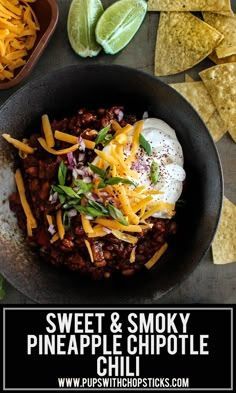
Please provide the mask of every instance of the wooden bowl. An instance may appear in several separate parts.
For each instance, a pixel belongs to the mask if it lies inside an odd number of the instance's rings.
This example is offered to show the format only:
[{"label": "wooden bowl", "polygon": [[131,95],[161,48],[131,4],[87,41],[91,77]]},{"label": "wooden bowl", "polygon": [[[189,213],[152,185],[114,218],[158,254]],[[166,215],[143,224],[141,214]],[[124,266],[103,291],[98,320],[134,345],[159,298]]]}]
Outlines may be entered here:
[{"label": "wooden bowl", "polygon": [[22,67],[16,70],[15,71],[15,77],[9,80],[0,81],[0,90],[9,89],[17,85],[27,78],[32,71],[46,47],[52,35],[55,30],[58,20],[59,13],[58,6],[56,0],[38,0],[34,3],[30,4],[39,22],[40,26],[40,31],[37,32],[37,37],[36,42],[33,48],[29,53],[26,64]]}]

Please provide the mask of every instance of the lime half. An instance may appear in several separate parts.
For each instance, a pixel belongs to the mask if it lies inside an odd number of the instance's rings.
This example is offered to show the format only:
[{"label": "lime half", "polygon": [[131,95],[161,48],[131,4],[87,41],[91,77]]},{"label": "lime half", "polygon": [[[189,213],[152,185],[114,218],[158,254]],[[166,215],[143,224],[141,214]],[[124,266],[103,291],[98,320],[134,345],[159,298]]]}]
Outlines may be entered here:
[{"label": "lime half", "polygon": [[67,26],[68,36],[70,43],[74,51],[79,55],[83,57],[91,57],[95,56],[99,53],[101,49],[100,45],[96,42],[95,33],[95,28],[98,20],[103,12],[103,8],[102,4],[100,0],[73,0],[71,4],[68,16]]},{"label": "lime half", "polygon": [[96,38],[97,42],[101,45],[106,53],[110,54],[114,54],[118,52],[122,49],[128,44],[135,34],[139,28],[145,16],[147,9],[147,2],[144,0],[119,0],[108,8],[105,11],[99,20],[97,24],[96,31]]}]

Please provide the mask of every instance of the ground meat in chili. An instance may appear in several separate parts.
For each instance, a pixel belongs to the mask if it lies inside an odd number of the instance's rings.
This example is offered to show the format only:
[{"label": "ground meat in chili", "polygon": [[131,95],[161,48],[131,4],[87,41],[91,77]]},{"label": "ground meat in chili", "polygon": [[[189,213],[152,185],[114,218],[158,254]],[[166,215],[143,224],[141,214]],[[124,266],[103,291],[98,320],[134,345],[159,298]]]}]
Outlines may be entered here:
[{"label": "ground meat in chili", "polygon": [[[129,260],[133,245],[118,239],[111,234],[101,238],[88,239],[90,243],[94,258],[94,263],[91,262],[84,241],[87,237],[81,224],[80,215],[71,218],[70,228],[66,232],[64,239],[50,244],[51,235],[48,230],[48,223],[46,215],[55,213],[59,206],[59,202],[51,203],[49,199],[52,184],[56,184],[57,180],[58,168],[62,159],[68,164],[66,156],[53,156],[45,151],[40,145],[37,138],[43,133],[39,128],[38,133],[29,137],[29,144],[37,149],[33,155],[29,155],[24,159],[20,161],[20,167],[24,180],[27,197],[34,215],[37,220],[38,226],[33,232],[33,236],[27,238],[31,244],[38,247],[42,256],[54,266],[65,267],[73,271],[88,275],[96,279],[109,278],[117,272],[125,276],[131,276],[142,269],[144,264],[168,239],[172,235],[176,233],[176,224],[173,220],[152,218],[148,220],[154,224],[152,229],[145,230],[137,235],[139,239],[136,245],[136,258],[133,264]],[[108,109],[102,108],[95,110],[80,109],[74,116],[50,122],[52,129],[64,132],[93,141],[98,133],[94,130],[99,130],[110,124],[111,120],[116,120],[123,128],[127,123],[132,124],[138,119],[132,114],[125,114],[123,107],[115,106]],[[19,227],[27,233],[25,216],[23,211],[18,193],[14,193],[9,197],[10,208],[17,216]],[[82,155],[79,151],[74,153],[76,158],[84,165],[93,160],[95,152],[87,149]],[[55,149],[62,149],[68,146],[66,142],[56,141]],[[111,133],[115,132],[111,129]]]}]

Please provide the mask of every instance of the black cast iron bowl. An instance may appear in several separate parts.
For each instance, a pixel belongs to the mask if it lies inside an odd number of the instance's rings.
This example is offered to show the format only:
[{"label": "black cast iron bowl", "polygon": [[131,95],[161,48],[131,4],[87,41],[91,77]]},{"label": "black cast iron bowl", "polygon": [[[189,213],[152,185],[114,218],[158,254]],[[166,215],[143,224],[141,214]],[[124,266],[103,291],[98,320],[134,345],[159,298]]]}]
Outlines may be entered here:
[{"label": "black cast iron bowl", "polygon": [[187,202],[179,216],[179,231],[167,252],[153,270],[128,279],[116,279],[109,282],[96,282],[82,278],[74,273],[58,270],[41,260],[36,252],[27,246],[13,214],[9,209],[7,198],[15,188],[13,176],[13,149],[0,137],[0,161],[1,165],[0,180],[0,271],[16,288],[35,301],[41,303],[151,303],[156,301],[185,278],[198,264],[208,249],[216,231],[221,210],[223,190],[222,171],[216,148],[212,139],[200,118],[193,109],[179,94],[156,78],[139,71],[120,66],[87,65],[85,66],[70,66],[48,74],[28,84],[16,92],[0,109],[0,118],[1,130],[21,139],[28,132],[34,132],[35,125],[40,123],[40,116],[44,113],[60,118],[71,113],[80,107],[99,107],[119,104],[123,105],[129,110],[139,114],[148,111],[150,115],[161,118],[173,127],[183,148],[187,175],[187,191],[185,197]]}]

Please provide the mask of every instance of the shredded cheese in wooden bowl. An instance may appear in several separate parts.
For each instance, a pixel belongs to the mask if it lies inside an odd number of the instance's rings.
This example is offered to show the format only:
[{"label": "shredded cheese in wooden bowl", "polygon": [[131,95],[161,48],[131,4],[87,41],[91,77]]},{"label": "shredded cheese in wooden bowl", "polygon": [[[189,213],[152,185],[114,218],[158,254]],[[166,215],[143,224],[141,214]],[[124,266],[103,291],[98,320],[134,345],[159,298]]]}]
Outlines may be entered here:
[{"label": "shredded cheese in wooden bowl", "polygon": [[29,3],[32,3],[37,0],[0,0],[0,81],[13,79],[15,70],[25,65],[27,56],[28,56],[30,50],[34,47],[37,36],[37,31],[39,31],[40,27],[35,14],[32,9]]}]

